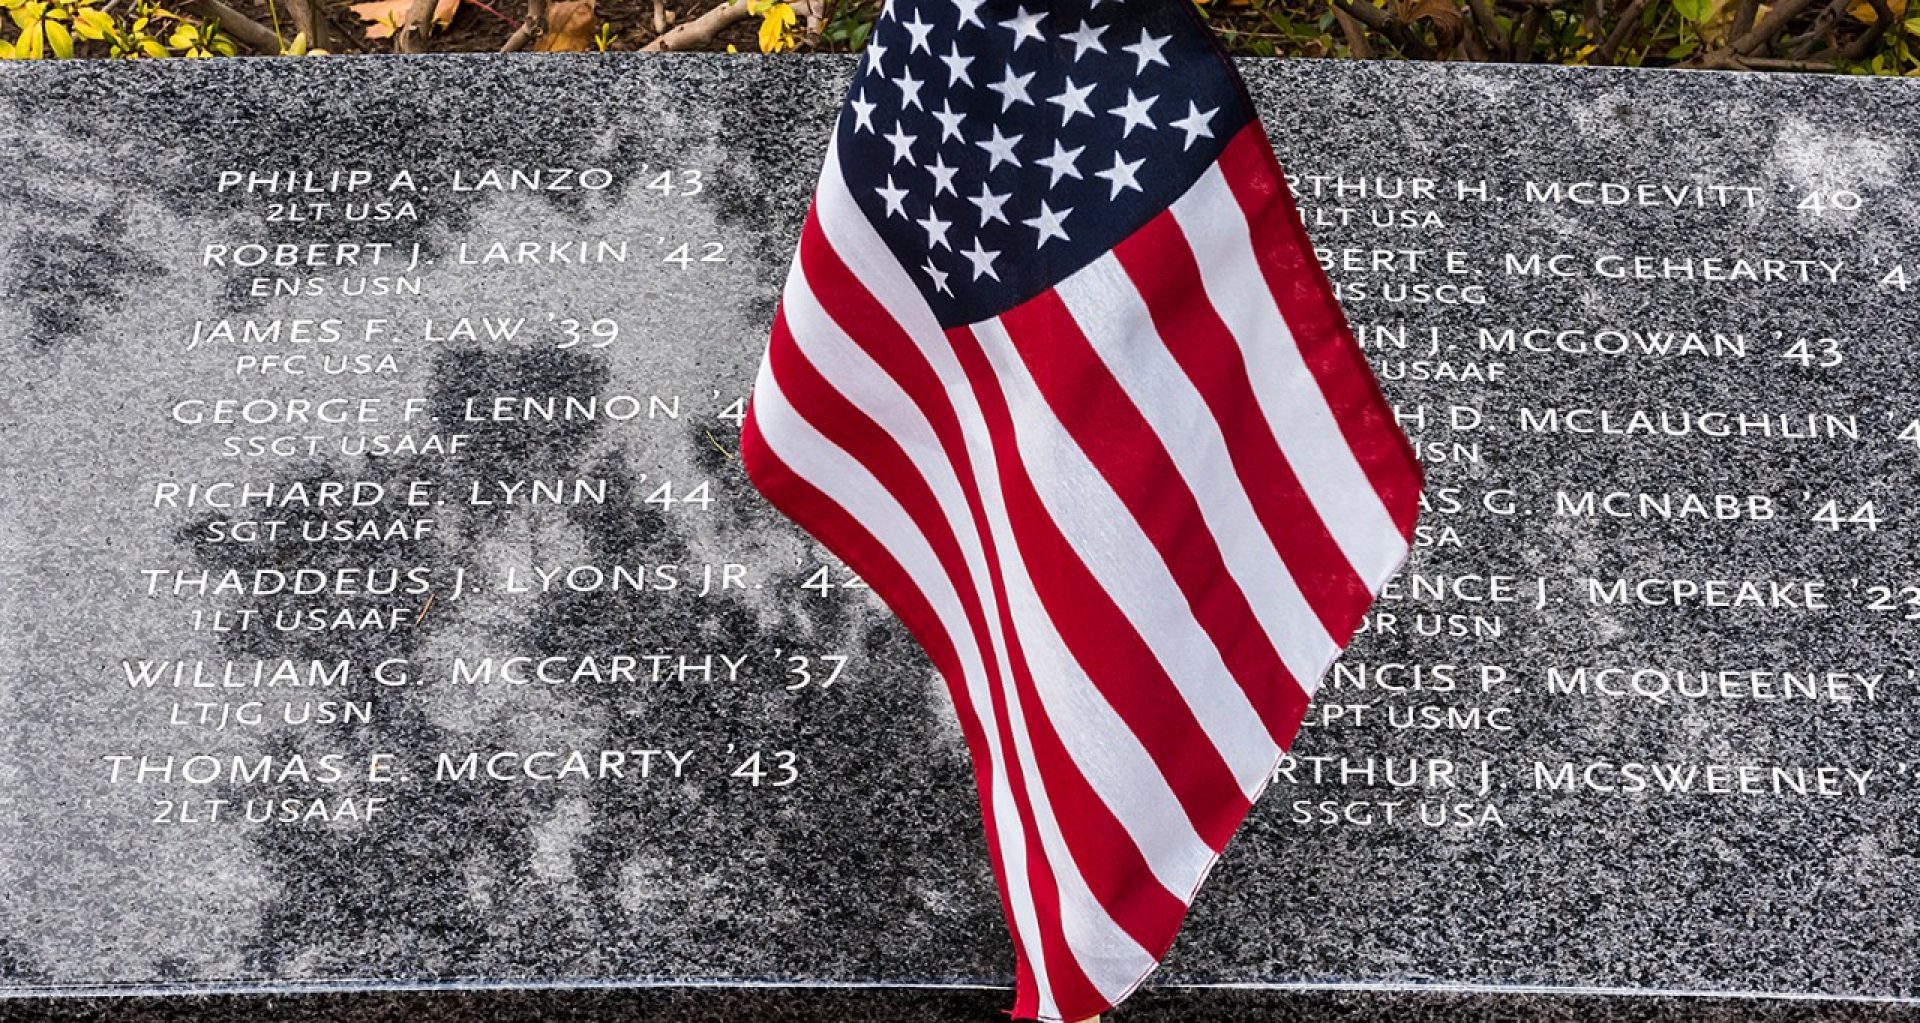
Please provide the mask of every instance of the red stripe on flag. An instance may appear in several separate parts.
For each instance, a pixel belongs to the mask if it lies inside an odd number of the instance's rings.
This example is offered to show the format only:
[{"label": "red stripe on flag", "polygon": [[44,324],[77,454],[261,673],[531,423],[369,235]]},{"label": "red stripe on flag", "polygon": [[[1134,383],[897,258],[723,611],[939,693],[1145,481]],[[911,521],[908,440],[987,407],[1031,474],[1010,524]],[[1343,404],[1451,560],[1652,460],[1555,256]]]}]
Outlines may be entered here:
[{"label": "red stripe on flag", "polygon": [[1264,277],[1351,450],[1404,538],[1410,539],[1417,515],[1423,470],[1399,427],[1370,367],[1351,334],[1347,321],[1321,268],[1263,126],[1256,119],[1230,140],[1217,162],[1250,227],[1253,246]]},{"label": "red stripe on flag", "polygon": [[1307,704],[1307,694],[1293,678],[1233,576],[1198,503],[1161,440],[1099,356],[1057,294],[1047,290],[999,317],[1040,391],[1062,425],[1109,484],[1155,547],[1190,607],[1277,744],[1287,745],[1297,729]]},{"label": "red stripe on flag", "polygon": [[[1028,561],[1036,587],[1045,589],[1048,581],[1058,581],[1050,567],[1086,572],[1073,556],[1065,559],[1073,564],[1049,565],[1047,557],[1037,557],[1027,544],[1023,528],[1043,523],[1051,531],[1054,526],[1027,478],[1006,431],[1010,426],[1004,400],[976,340],[966,328],[955,328],[947,332],[967,374],[974,396],[988,421],[999,476],[1018,544]],[[1173,899],[1173,909],[1157,899],[1145,906],[1137,899],[1101,900],[1114,920],[1158,960],[1170,946],[1186,907],[1180,899]],[[1065,985],[1056,974],[1051,976],[1057,1011],[1066,1020],[1084,1019],[1105,1012],[1113,1002],[1089,983],[1068,950],[1064,950],[1075,971]],[[1076,854],[1076,863],[1091,886],[1102,874],[1089,871]],[[1091,584],[1084,596],[1089,604],[1103,599],[1097,584]],[[1240,791],[1229,773],[1224,783],[1236,797]],[[1050,950],[1046,961],[1051,975],[1059,963]],[[1192,752],[1212,748],[1202,734]],[[1015,1015],[1034,1011],[1016,998]],[[1069,832],[1076,822],[1064,822],[1062,832]],[[1148,872],[1153,888],[1160,887]],[[1229,822],[1226,834],[1230,837],[1232,826]]]},{"label": "red stripe on flag", "polygon": [[1245,490],[1267,535],[1307,601],[1336,643],[1349,637],[1371,603],[1372,594],[1347,559],[1298,480],[1261,410],[1241,347],[1207,298],[1196,256],[1171,212],[1162,212],[1116,248],[1115,255],[1147,307],[1160,338],[1206,402],[1225,439],[1238,484]]},{"label": "red stripe on flag", "polygon": [[[950,678],[963,678],[955,645],[919,587],[886,549],[853,515],[781,461],[764,439],[750,410],[742,428],[742,459],[750,478],[783,512],[816,537],[865,579],[912,631],[938,669]],[[1037,983],[1027,966],[1030,957],[1044,957],[1050,985],[1056,992],[1069,992],[1087,1004],[1101,999],[1080,970],[1060,930],[1061,914],[1052,871],[1041,848],[1030,810],[1023,804],[1017,813],[1027,848],[1030,887],[1041,935],[1042,950],[1025,948],[1011,917],[1010,901],[1003,899],[1021,966],[1015,1011],[1037,1012]],[[1005,878],[1005,865],[997,853],[997,826],[991,814],[983,814],[996,874]],[[1009,786],[1017,795],[1021,790],[1015,767],[1010,760]],[[970,747],[979,734],[968,735]]]},{"label": "red stripe on flag", "polygon": [[1148,645],[1078,555],[1051,516],[1020,459],[1014,438],[1011,416],[991,365],[968,328],[947,331],[981,406],[996,454],[1001,485],[1020,552],[1026,559],[1032,579],[1066,646],[1111,706],[1146,749],[1188,815],[1197,833],[1215,850],[1222,848],[1249,805],[1233,773]]},{"label": "red stripe on flag", "polygon": [[[1048,609],[1066,609],[1054,620],[1074,657],[1148,752],[1189,815],[1196,831],[1215,849],[1222,848],[1243,809],[1214,808],[1218,791],[1240,792],[1236,777],[1145,644],[1078,558],[1036,496],[1030,505],[1041,512],[1037,519],[1009,512],[1018,534],[1024,521],[1028,534],[1044,536],[1045,560],[1033,564],[1032,577]],[[811,211],[804,226],[800,257],[806,278],[825,309],[856,343],[912,397],[933,428],[967,496],[979,534],[988,550],[996,588],[1001,588],[992,535],[981,508],[978,485],[955,410],[940,379],[913,340],[841,260]],[[1101,681],[1127,679],[1144,670],[1157,674],[1148,687]]]},{"label": "red stripe on flag", "polygon": [[[988,553],[987,570],[1007,648],[1010,671],[1044,788],[1083,878],[1109,914],[1138,939],[1160,936],[1184,914],[1185,904],[1157,881],[1136,843],[1083,776],[1041,704],[1018,639],[990,538],[982,538]],[[900,503],[933,548],[962,603],[987,672],[997,714],[1008,721],[1001,695],[1006,686],[968,569],[968,562],[940,503],[914,461],[887,432],[836,389],[792,342],[789,324],[783,315],[776,317],[769,357],[772,372],[789,401],[821,434],[862,463]],[[950,675],[947,682],[963,715],[973,715],[963,679]],[[975,747],[975,761],[987,758],[986,746]],[[1018,756],[1013,746],[1003,746],[1003,756]],[[1002,742],[1012,740],[1010,720]]]},{"label": "red stripe on flag", "polygon": [[[803,272],[821,306],[863,350],[907,392],[931,424],[965,494],[988,560],[1010,656],[1017,640],[1013,633],[996,558],[957,416],[934,369],[896,320],[843,262],[818,223],[817,207],[806,217],[799,254]],[[1025,951],[1020,960],[1023,975],[1016,987],[1016,1012],[1023,1003],[1030,1014],[1036,1006],[1035,982],[1027,971],[1027,955],[1042,955],[1057,999],[1076,991],[1095,992],[1066,947],[1052,873],[1032,827],[1032,815],[1017,767],[1017,753],[1008,734],[1000,686],[992,684],[1004,755],[1010,766],[1009,785],[1016,797],[1028,839],[1029,865],[1037,864],[1041,875],[1032,882],[1043,949]],[[968,740],[977,760],[986,749]],[[1010,879],[997,867],[1004,894]],[[988,807],[988,788],[981,788],[982,808]],[[1016,657],[1016,666],[1024,671],[1024,662]],[[1017,933],[1009,914],[1009,927]]]},{"label": "red stripe on flag", "polygon": [[[741,430],[741,461],[752,483],[774,504],[845,563],[883,599],[926,650],[936,667],[948,678],[961,678],[960,661],[941,621],[913,579],[857,519],[789,467],[769,448],[750,407]],[[964,694],[954,691],[962,732],[970,750],[982,753],[986,750],[979,722]],[[972,756],[974,777],[984,802],[992,784],[992,766],[989,756]],[[1004,879],[995,819],[987,812],[984,821],[994,873]],[[1002,900],[1015,945],[1020,943],[1019,931],[1012,918],[1010,901]],[[769,353],[783,343],[776,339]]]},{"label": "red stripe on flag", "polygon": [[799,252],[803,273],[819,303],[843,329],[914,401],[930,424],[963,487],[968,487],[970,503],[975,504],[976,528],[985,541],[989,536],[977,508],[977,494],[972,493],[973,472],[956,413],[936,372],[914,341],[839,257],[819,224],[817,207],[810,209],[804,224]]},{"label": "red stripe on flag", "polygon": [[[998,686],[997,663],[977,596],[966,575],[966,561],[935,496],[913,461],[885,430],[858,409],[827,382],[797,346],[783,310],[776,314],[767,359],[776,381],[793,409],[826,438],[865,466],[903,508],[933,550],[960,599],[975,648],[992,673],[989,683]],[[985,808],[992,783],[991,756],[958,659],[940,666],[972,756],[977,785]],[[893,594],[851,561],[847,562],[892,607]],[[928,626],[946,630],[936,617],[926,626],[902,615],[917,638]],[[751,461],[746,465],[756,484],[766,493]],[[815,536],[829,540],[836,535],[808,528]],[[915,596],[926,603],[916,584]]]}]

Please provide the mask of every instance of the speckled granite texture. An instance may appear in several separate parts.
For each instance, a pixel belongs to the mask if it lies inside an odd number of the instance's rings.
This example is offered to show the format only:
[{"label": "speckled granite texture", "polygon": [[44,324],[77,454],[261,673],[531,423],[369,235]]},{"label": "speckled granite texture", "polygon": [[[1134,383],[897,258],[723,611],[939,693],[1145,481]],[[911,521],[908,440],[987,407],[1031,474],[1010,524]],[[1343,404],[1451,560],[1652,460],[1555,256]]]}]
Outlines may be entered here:
[{"label": "speckled granite texture", "polygon": [[[744,394],[850,64],[842,60],[634,56],[209,62],[0,68],[0,437],[0,625],[0,994],[526,982],[818,981],[1004,985],[1011,960],[991,887],[963,750],[936,679],[887,614],[859,593],[804,591],[824,560],[802,536],[756,502],[727,458],[727,404]],[[1271,789],[1203,892],[1161,979],[1167,983],[1440,983],[1628,991],[1794,992],[1899,998],[1920,995],[1920,815],[1912,782],[1914,629],[1898,615],[1866,612],[1862,586],[1920,582],[1909,539],[1916,455],[1893,436],[1913,413],[1920,295],[1870,283],[1897,263],[1919,264],[1920,88],[1911,83],[1594,71],[1254,62],[1246,71],[1283,159],[1295,174],[1439,181],[1434,199],[1300,191],[1322,245],[1425,254],[1335,268],[1356,326],[1390,342],[1373,350],[1432,465],[1432,486],[1462,501],[1410,569],[1431,578],[1513,576],[1515,599],[1392,597],[1401,630],[1363,636],[1349,663],[1425,665],[1429,690],[1329,689],[1321,704],[1373,706],[1372,722],[1310,728],[1297,754],[1377,760],[1374,784],[1297,774]],[[156,789],[107,784],[104,755],[395,755],[422,771],[438,752],[576,748],[696,750],[693,774],[629,785],[404,784],[372,825],[151,825]],[[257,731],[168,726],[168,700],[122,680],[125,658],[414,660],[641,651],[746,655],[744,682],[681,677],[634,687],[366,688],[372,722]],[[511,567],[582,564],[745,565],[745,590],[450,598],[403,630],[316,635],[192,632],[193,601],[146,595],[140,570],[430,566],[494,579]],[[487,430],[455,456],[236,461],[166,412],[180,398],[338,394],[453,409],[493,394],[680,394],[680,418]],[[163,481],[338,479],[461,490],[476,480],[586,478],[611,481],[613,503],[542,511],[453,506],[434,536],[350,545],[204,543],[211,516],[152,507]],[[412,340],[393,374],[333,381],[235,375],[182,343],[196,319],[540,316],[619,317],[623,343],[598,351],[516,342]],[[287,1018],[990,1018],[1001,996],[638,993],[274,1001]],[[266,220],[264,200],[216,192],[220,169],[475,172],[493,166],[618,168],[610,191],[421,196],[421,218],[354,230]],[[1709,1018],[1734,1003],[1164,993],[1126,1018],[1581,1018],[1595,1004],[1632,1019]],[[247,273],[201,267],[206,242],[312,242],[366,237],[426,247],[423,297],[290,300],[250,296]],[[1879,674],[1873,700],[1668,702],[1549,692],[1543,673],[1582,665]],[[1844,798],[1543,792],[1535,766],[1776,764],[1873,772]],[[1857,414],[1860,443],[1546,434],[1517,428],[1520,407]],[[1581,595],[1586,578],[1827,579],[1832,611],[1597,607]],[[610,237],[657,258],[667,237],[725,246],[725,265],[474,269],[451,264],[461,244]],[[1473,352],[1479,329],[1740,333],[1744,357]],[[1782,513],[1763,521],[1613,520],[1553,514],[1555,490],[1770,495]],[[1594,254],[1845,261],[1841,284],[1619,280],[1594,273]],[[1751,186],[1758,208],[1523,202],[1525,181]],[[18,1018],[108,1019],[123,1011],[249,1018],[264,1003],[236,999],[177,1010],[137,1001],[11,1004]],[[720,760],[750,749],[802,751],[803,777],[780,789],[743,785]],[[779,667],[793,650],[851,656],[836,689],[786,692]],[[1816,495],[1889,512],[1880,530],[1815,528]],[[1756,1018],[1896,1019],[1895,1009],[1746,1004]],[[1391,727],[1379,715],[1427,707],[1481,711],[1480,728]],[[1795,339],[1841,339],[1845,366],[1822,370],[1781,358]],[[659,481],[711,481],[712,506],[646,504]],[[703,171],[698,196],[650,192],[642,168]],[[1473,287],[1456,303],[1385,300],[1406,283]],[[1536,253],[1569,276],[1514,275],[1502,260]],[[1318,824],[1362,804],[1376,823]],[[1487,510],[1509,489],[1521,514]]]},{"label": "speckled granite texture", "polygon": [[[624,989],[600,990],[440,993],[370,992],[332,995],[61,999],[0,1004],[0,1017],[14,1023],[398,1023],[429,1017],[447,1023],[653,1023],[990,1023],[1007,1019],[1004,992]],[[1905,1023],[1920,1018],[1920,1010],[1903,1006],[1691,998],[1534,996],[1232,991],[1156,988],[1143,991],[1110,1017],[1130,1023],[1579,1023],[1596,1020],[1619,1023]]]}]

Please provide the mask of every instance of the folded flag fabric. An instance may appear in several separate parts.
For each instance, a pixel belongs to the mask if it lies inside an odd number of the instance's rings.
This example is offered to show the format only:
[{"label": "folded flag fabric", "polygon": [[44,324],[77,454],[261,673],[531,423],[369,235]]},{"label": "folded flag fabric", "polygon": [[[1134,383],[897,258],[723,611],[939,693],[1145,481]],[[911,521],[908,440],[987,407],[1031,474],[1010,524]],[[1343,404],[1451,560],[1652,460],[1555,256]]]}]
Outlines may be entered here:
[{"label": "folded flag fabric", "polygon": [[1165,955],[1196,891],[1291,743],[1319,680],[1408,552],[1422,479],[1418,465],[1332,297],[1243,84],[1188,0],[889,0],[862,57],[827,155],[743,427],[742,458],[755,486],[862,576],[910,628],[947,682],[973,761],[990,851],[1017,953],[1015,1015],[1025,1018],[1084,1020],[1123,1000]]}]

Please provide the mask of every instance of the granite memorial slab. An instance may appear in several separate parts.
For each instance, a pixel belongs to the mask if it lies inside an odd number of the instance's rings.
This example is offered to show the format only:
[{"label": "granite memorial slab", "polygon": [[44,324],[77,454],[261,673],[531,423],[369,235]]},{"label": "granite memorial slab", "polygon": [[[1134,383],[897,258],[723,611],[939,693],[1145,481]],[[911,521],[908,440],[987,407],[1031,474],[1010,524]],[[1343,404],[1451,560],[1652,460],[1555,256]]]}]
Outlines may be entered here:
[{"label": "granite memorial slab", "polygon": [[[1011,964],[959,731],[928,662],[858,580],[753,495],[734,456],[743,403],[852,62],[846,58],[541,57],[78,64],[0,67],[0,638],[0,995],[498,986],[754,984],[1004,985]],[[1244,67],[1331,278],[1431,476],[1415,556],[1322,689],[1301,740],[1199,898],[1161,984],[1758,994],[1896,1002],[1918,998],[1920,558],[1913,545],[1920,464],[1920,86],[1910,81],[1254,60]]]}]

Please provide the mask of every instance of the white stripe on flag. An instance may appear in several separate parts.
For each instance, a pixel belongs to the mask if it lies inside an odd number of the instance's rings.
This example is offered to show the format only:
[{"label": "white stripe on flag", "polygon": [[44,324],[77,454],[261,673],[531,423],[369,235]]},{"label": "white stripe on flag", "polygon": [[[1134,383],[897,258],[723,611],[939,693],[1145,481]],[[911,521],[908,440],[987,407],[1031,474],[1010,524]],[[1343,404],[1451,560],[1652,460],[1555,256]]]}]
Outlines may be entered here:
[{"label": "white stripe on flag", "polygon": [[[885,306],[930,362],[956,409],[971,462],[987,503],[998,505],[996,460],[983,426],[985,420],[951,345],[925,301],[861,212],[839,175],[837,148],[831,147],[816,199],[816,213],[832,247],[869,292]],[[1135,946],[1093,897],[1064,847],[1053,847],[1061,835],[1021,732],[1016,732],[1035,816],[1055,879],[1070,947],[1089,980],[1106,991],[1093,963],[1080,959],[1091,936],[1084,928],[1093,920],[1112,931],[1091,948]],[[1044,1015],[1056,1015],[1050,985],[1042,974],[1046,959],[1039,944],[1029,944],[1030,958],[1036,974]],[[1010,886],[1031,900],[1023,886],[1029,881],[1024,871],[1016,875],[1009,868]],[[1010,535],[995,540],[1012,558],[1017,550]],[[1122,985],[1131,984],[1153,961],[1147,956],[1145,966],[1128,973]],[[1115,967],[1107,956],[1097,970],[1103,974]],[[1008,693],[1010,710],[1017,715],[1016,694]],[[983,492],[990,486],[997,492],[990,498]]]},{"label": "white stripe on flag", "polygon": [[1358,462],[1332,414],[1260,270],[1245,215],[1216,163],[1170,209],[1190,242],[1201,271],[1205,293],[1241,347],[1260,406],[1307,495],[1357,574],[1372,585],[1389,576],[1403,560],[1406,543]]},{"label": "white stripe on flag", "polygon": [[[854,200],[840,172],[837,142],[830,144],[815,199],[815,212],[826,240],[856,279],[891,315],[931,365],[957,411],[968,456],[978,475],[987,476],[995,463],[985,437],[980,432],[981,417],[963,373],[931,309]],[[1036,910],[1025,860],[1024,836],[1016,806],[1008,814],[993,813],[1004,846],[1009,834],[1016,836],[1022,851],[1016,872],[1014,861],[1003,854],[1006,884],[1021,942],[1034,975],[1040,1013],[1058,1016],[1044,948],[1040,941]]]},{"label": "white stripe on flag", "polygon": [[[1167,890],[1181,897],[1191,890],[1213,855],[1149,753],[1088,677],[1059,636],[1017,551],[1000,559],[1016,626],[1043,708],[1050,720],[1062,723],[1057,730],[1065,747],[1089,784],[1132,839],[1154,875]],[[997,494],[987,504],[996,535],[1010,535],[1012,527]]]},{"label": "white stripe on flag", "polygon": [[[1139,946],[1126,931],[1117,924],[1088,887],[1072,855],[1036,770],[1025,777],[1035,820],[1059,893],[1064,937],[1079,967],[1094,988],[1111,999],[1124,991],[1157,964],[1155,958]],[[1020,702],[1010,699],[1008,708],[1014,742],[1026,763],[1036,762]]]},{"label": "white stripe on flag", "polygon": [[1110,252],[1058,284],[1056,291],[1084,335],[1158,437],[1191,492],[1231,574],[1290,673],[1310,695],[1318,682],[1317,672],[1338,647],[1302,593],[1254,509],[1211,409],[1156,331],[1150,311],[1116,258]]},{"label": "white stripe on flag", "polygon": [[[1018,552],[996,478],[981,480],[983,510],[987,516],[1010,607],[1036,691],[1069,756],[1141,850],[1156,877],[1176,895],[1190,891],[1212,854],[1143,745],[1092,683],[1058,635]],[[990,580],[983,576],[985,557],[954,468],[942,452],[932,427],[899,384],[832,321],[808,287],[802,273],[796,271],[785,293],[784,308],[792,335],[813,366],[851,402],[912,453],[964,548],[993,636],[995,652],[1004,667],[1009,663]]]},{"label": "white stripe on flag", "polygon": [[1151,540],[1060,422],[1032,380],[1002,322],[996,316],[971,328],[993,366],[1011,411],[1021,457],[1046,508],[1078,556],[1145,641],[1248,796],[1258,792],[1279,750],[1260,717],[1199,622]]},{"label": "white stripe on flag", "polygon": [[901,566],[933,608],[963,664],[963,683],[975,698],[974,706],[981,718],[993,782],[987,811],[996,822],[1003,868],[1007,872],[1011,913],[1043,991],[1051,991],[1044,981],[1038,914],[1027,886],[1027,848],[1008,778],[1007,765],[991,703],[984,690],[986,677],[973,634],[939,560],[909,516],[886,489],[863,465],[820,433],[790,403],[773,377],[770,363],[763,363],[754,391],[754,414],[768,446],[789,468],[856,518]]}]

